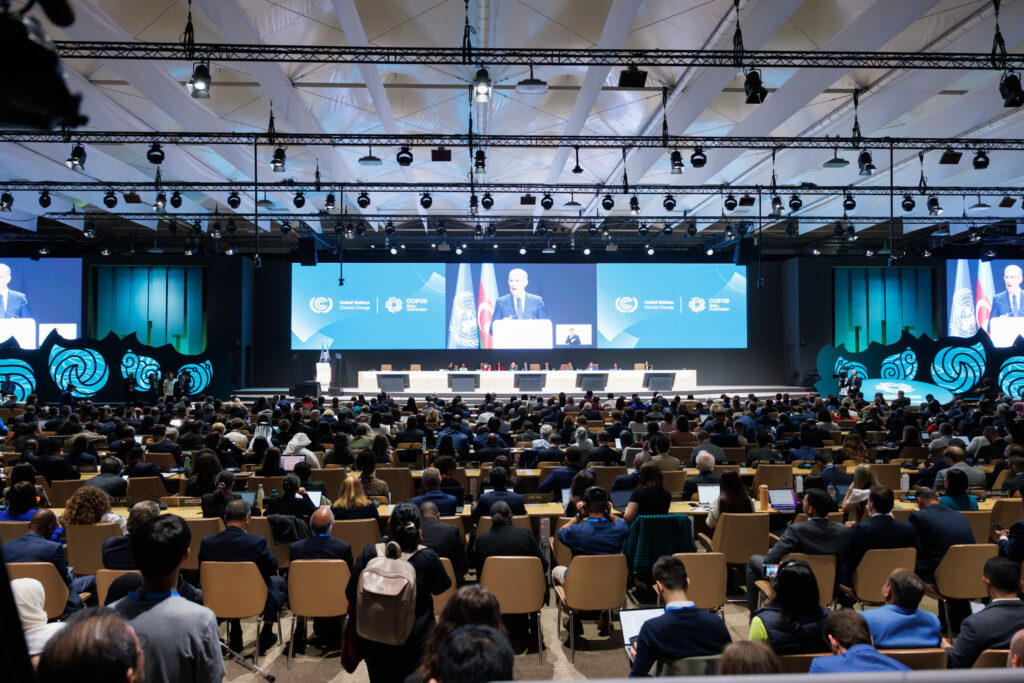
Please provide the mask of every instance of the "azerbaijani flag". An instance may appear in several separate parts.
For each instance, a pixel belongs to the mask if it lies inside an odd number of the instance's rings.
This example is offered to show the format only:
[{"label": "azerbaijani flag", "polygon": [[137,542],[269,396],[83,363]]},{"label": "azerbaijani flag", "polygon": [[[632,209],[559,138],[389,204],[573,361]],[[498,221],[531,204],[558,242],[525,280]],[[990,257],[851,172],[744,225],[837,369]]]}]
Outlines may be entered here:
[{"label": "azerbaijani flag", "polygon": [[989,320],[991,316],[992,304],[994,297],[994,287],[991,266],[989,261],[981,261],[979,264],[976,293],[976,316],[978,329],[989,331]]},{"label": "azerbaijani flag", "polygon": [[497,297],[497,287],[494,267],[493,263],[483,263],[481,267],[480,283],[478,293],[477,316],[477,322],[480,334],[480,349],[493,349],[493,338],[491,334],[491,322]]}]

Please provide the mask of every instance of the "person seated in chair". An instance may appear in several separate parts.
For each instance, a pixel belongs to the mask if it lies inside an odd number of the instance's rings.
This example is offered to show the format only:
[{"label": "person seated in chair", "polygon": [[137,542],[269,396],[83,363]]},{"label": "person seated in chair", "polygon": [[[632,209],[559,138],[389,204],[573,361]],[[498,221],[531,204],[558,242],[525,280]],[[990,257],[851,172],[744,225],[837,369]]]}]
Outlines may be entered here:
[{"label": "person seated in chair", "polygon": [[892,572],[886,581],[882,593],[885,603],[882,607],[862,611],[861,615],[868,624],[875,647],[887,649],[914,648],[936,648],[941,640],[940,621],[936,615],[918,608],[925,591],[925,585],[911,569],[899,568]]},{"label": "person seated in chair", "polygon": [[987,606],[963,620],[955,647],[943,638],[942,645],[949,655],[949,668],[971,668],[980,654],[987,649],[1008,649],[1013,635],[1024,625],[1024,602],[1018,597],[1021,590],[1021,567],[1008,558],[996,556],[988,560],[983,568],[983,579],[990,601]]},{"label": "person seated in chair", "polygon": [[878,652],[872,644],[871,635],[867,623],[861,615],[851,609],[842,609],[832,613],[826,618],[823,631],[833,655],[814,658],[808,673],[848,673],[882,671],[909,671],[909,668],[900,662]]}]

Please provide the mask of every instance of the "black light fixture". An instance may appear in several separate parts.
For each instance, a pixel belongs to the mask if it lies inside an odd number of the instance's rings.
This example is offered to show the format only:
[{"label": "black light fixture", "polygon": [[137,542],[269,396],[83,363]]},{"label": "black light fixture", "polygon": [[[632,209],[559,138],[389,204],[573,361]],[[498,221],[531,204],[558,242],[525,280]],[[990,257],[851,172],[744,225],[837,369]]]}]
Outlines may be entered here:
[{"label": "black light fixture", "polygon": [[435,227],[436,233],[440,235],[444,235],[447,230],[443,219],[439,219]]},{"label": "black light fixture", "polygon": [[1004,107],[1019,107],[1024,105],[1024,91],[1019,73],[1012,71],[1006,71],[1001,78],[999,86],[999,92],[1004,101]]},{"label": "black light fixture", "polygon": [[152,206],[154,211],[161,211],[164,209],[167,202],[166,196],[164,192],[158,192]]},{"label": "black light fixture", "polygon": [[[495,236],[497,231],[496,226],[492,223],[488,223],[485,228],[485,234],[490,237]],[[495,248],[497,245],[495,243]]]},{"label": "black light fixture", "polygon": [[775,195],[771,197],[772,215],[776,217],[781,216],[784,212],[784,205],[782,200],[779,195]]},{"label": "black light fixture", "polygon": [[182,197],[179,191],[174,191],[171,196],[170,200],[170,204],[173,208],[177,209],[181,207],[182,203]]},{"label": "black light fixture", "polygon": [[983,201],[980,195],[978,195],[976,203],[969,207],[969,210],[976,212],[988,211],[991,207],[988,203]]},{"label": "black light fixture", "polygon": [[151,164],[158,165],[162,163],[165,158],[165,154],[158,142],[154,142],[147,151],[147,159]]},{"label": "black light fixture", "polygon": [[737,200],[733,194],[728,194],[724,200],[724,205],[725,209],[731,212],[737,208],[738,204]]},{"label": "black light fixture", "polygon": [[581,174],[585,171],[580,164],[579,159],[579,147],[575,147],[575,154],[576,162],[574,167],[572,170],[572,174]]},{"label": "black light fixture", "polygon": [[851,193],[847,193],[843,201],[843,205],[844,211],[851,212],[856,209],[856,201]]},{"label": "black light fixture", "polygon": [[192,76],[186,86],[192,97],[198,99],[208,99],[210,90],[212,83],[212,78],[208,64],[202,62],[195,64]]},{"label": "black light fixture", "polygon": [[83,145],[79,144],[74,144],[70,156],[66,159],[65,164],[70,170],[83,171],[87,155]]},{"label": "black light fixture", "polygon": [[389,236],[395,234],[395,227],[392,221],[389,219],[385,225],[384,230],[385,234]]},{"label": "black light fixture", "polygon": [[640,211],[640,206],[638,198],[635,194],[630,198],[629,204],[630,206],[630,212],[635,216],[639,215]]},{"label": "black light fixture", "polygon": [[481,176],[486,174],[486,155],[484,149],[479,149],[475,151],[474,160],[474,173]]},{"label": "black light fixture", "polygon": [[220,222],[216,221],[208,230],[210,238],[214,240],[220,240],[222,236],[222,231]]},{"label": "black light fixture", "polygon": [[745,193],[740,199],[738,203],[740,207],[753,207],[756,203],[756,199],[751,195],[749,193]]},{"label": "black light fixture", "polygon": [[490,100],[493,90],[493,85],[486,68],[481,67],[477,72],[473,82],[474,101],[478,103],[486,103]]},{"label": "black light fixture", "polygon": [[644,88],[647,78],[647,72],[639,69],[636,65],[631,64],[619,73],[618,87],[623,88]]},{"label": "black light fixture", "polygon": [[543,236],[547,234],[548,230],[547,225],[543,221],[539,221],[535,228],[535,233],[538,235]]},{"label": "black light fixture", "polygon": [[360,236],[364,236],[367,231],[367,226],[363,221],[359,221],[355,227],[355,231],[356,235]]},{"label": "black light fixture", "polygon": [[432,198],[430,193],[422,193],[420,200],[420,204],[423,209],[429,209],[432,205]]},{"label": "black light fixture", "polygon": [[853,225],[849,223],[846,228],[846,237],[847,241],[856,241],[858,238],[858,236]]},{"label": "black light fixture", "polygon": [[610,194],[606,194],[602,199],[601,203],[603,208],[607,211],[611,211],[614,207],[614,199]]},{"label": "black light fixture", "polygon": [[[1006,195],[1000,200],[999,205],[1000,208],[1012,208],[1015,203],[1015,199],[1009,196],[1010,195]],[[1021,203],[1024,205],[1024,202]]]},{"label": "black light fixture", "polygon": [[232,191],[227,198],[227,202],[230,208],[235,209],[239,209],[241,202],[240,194],[236,191]]},{"label": "black light fixture", "polygon": [[531,63],[530,68],[530,77],[519,81],[516,86],[516,91],[518,94],[531,95],[537,95],[546,93],[548,89],[548,83],[534,77],[533,66]]},{"label": "black light fixture", "polygon": [[789,198],[789,206],[791,211],[794,212],[798,211],[802,208],[803,204],[802,199],[798,195],[794,194]]},{"label": "black light fixture", "polygon": [[280,226],[280,230],[283,235],[289,234],[291,230],[291,224],[287,221],[283,221]]},{"label": "black light fixture", "polygon": [[642,222],[638,226],[637,231],[640,236],[644,236],[648,235],[649,231],[649,226]]},{"label": "black light fixture", "polygon": [[651,245],[646,245],[646,251],[647,255],[652,256],[654,255],[655,251],[654,247]]},{"label": "black light fixture", "polygon": [[785,229],[785,233],[787,237],[791,238],[795,238],[798,234],[798,229],[796,224],[791,220],[787,225]]},{"label": "black light fixture", "polygon": [[110,256],[111,252],[110,248],[105,246],[101,248],[99,252],[101,256]]},{"label": "black light fixture", "polygon": [[237,252],[237,248],[233,245],[229,244],[223,253],[228,256],[234,256]]},{"label": "black light fixture", "polygon": [[451,150],[443,147],[439,147],[431,150],[431,160],[434,162],[451,162],[452,155]]},{"label": "black light fixture", "polygon": [[663,208],[667,211],[674,211],[677,204],[676,200],[673,195],[667,194],[663,201]]},{"label": "black light fixture", "polygon": [[696,224],[692,222],[687,225],[686,232],[687,236],[692,237],[696,236],[698,234],[698,230]]},{"label": "black light fixture", "polygon": [[401,166],[410,166],[413,161],[413,154],[411,150],[408,146],[402,146],[396,155],[396,162]]},{"label": "black light fixture", "polygon": [[358,195],[357,200],[357,204],[361,209],[365,209],[369,207],[371,203],[371,200],[367,192],[364,191]]},{"label": "black light fixture", "polygon": [[112,209],[116,207],[118,203],[118,199],[114,191],[110,190],[104,195],[103,202],[108,209]]},{"label": "black light fixture", "polygon": [[673,150],[670,155],[671,170],[671,174],[675,175],[682,174],[684,165],[681,153],[677,150]]},{"label": "black light fixture", "polygon": [[838,150],[837,146],[834,150],[834,154],[832,158],[827,160],[822,164],[823,168],[842,168],[850,164],[847,159],[838,156]]},{"label": "black light fixture", "polygon": [[304,194],[301,190],[294,195],[293,202],[294,206],[299,209],[303,208],[305,204],[305,199]]},{"label": "black light fixture", "polygon": [[916,207],[916,203],[914,199],[911,195],[908,194],[903,196],[901,204],[902,209],[906,212],[910,212]]},{"label": "black light fixture", "polygon": [[176,219],[172,219],[167,223],[168,230],[171,235],[176,235],[178,230],[178,222]]},{"label": "black light fixture", "polygon": [[928,198],[927,203],[927,208],[930,216],[937,216],[943,214],[943,209],[940,204],[937,196],[933,195]]},{"label": "black light fixture", "polygon": [[494,199],[490,194],[485,192],[481,199],[481,205],[485,210],[489,210],[493,207],[494,203]]},{"label": "black light fixture", "polygon": [[202,235],[202,226],[200,221],[201,220],[197,219],[193,221],[191,228],[192,233],[196,235]]},{"label": "black light fixture", "polygon": [[0,211],[5,212],[10,212],[14,203],[14,199],[12,195],[8,192],[3,192],[0,196]]},{"label": "black light fixture", "polygon": [[372,153],[372,146],[368,146],[368,153],[358,159],[359,165],[366,166],[380,166],[384,163],[381,159]]},{"label": "black light fixture", "polygon": [[763,102],[768,93],[762,82],[760,71],[753,69],[746,73],[744,87],[747,104],[759,104]]},{"label": "black light fixture", "polygon": [[588,222],[587,227],[587,231],[589,236],[595,236],[598,234],[599,230],[598,226],[592,222]]},{"label": "black light fixture", "polygon": [[546,193],[541,200],[541,205],[544,210],[550,210],[553,206],[554,201],[550,194]]},{"label": "black light fixture", "polygon": [[233,219],[229,219],[226,226],[226,231],[232,235],[236,233],[237,227]]},{"label": "black light fixture", "polygon": [[822,252],[816,247],[809,247],[808,250],[811,255],[816,256],[820,256]]},{"label": "black light fixture", "polygon": [[85,225],[83,232],[83,235],[88,239],[95,239],[97,235],[95,224],[90,222]]},{"label": "black light fixture", "polygon": [[703,168],[707,162],[707,157],[700,146],[695,148],[695,149],[690,158],[691,164],[694,168]]},{"label": "black light fixture", "polygon": [[973,160],[973,167],[977,170],[983,170],[988,168],[989,164],[989,158],[987,154],[984,150],[977,150]]},{"label": "black light fixture", "polygon": [[706,249],[705,252],[708,257],[713,256],[715,252],[715,250],[713,246],[709,245]]},{"label": "black light fixture", "polygon": [[325,211],[333,211],[336,206],[336,199],[334,193],[328,193],[325,199],[324,207]]},{"label": "black light fixture", "polygon": [[273,172],[281,173],[285,171],[286,159],[286,155],[285,148],[281,146],[275,148],[271,162]]},{"label": "black light fixture", "polygon": [[469,209],[471,214],[475,215],[478,211],[479,199],[475,193],[471,195],[469,201]]},{"label": "black light fixture", "polygon": [[51,204],[51,199],[49,191],[45,190],[40,193],[38,201],[41,208],[48,208]]},{"label": "black light fixture", "polygon": [[669,223],[665,223],[662,230],[663,235],[668,236],[672,235],[674,229]]},{"label": "black light fixture", "polygon": [[876,168],[873,164],[871,152],[865,149],[861,151],[858,157],[858,168],[859,166],[861,176],[870,176]]},{"label": "black light fixture", "polygon": [[939,163],[942,165],[957,165],[960,161],[962,156],[962,152],[957,151],[948,146],[941,156]]}]

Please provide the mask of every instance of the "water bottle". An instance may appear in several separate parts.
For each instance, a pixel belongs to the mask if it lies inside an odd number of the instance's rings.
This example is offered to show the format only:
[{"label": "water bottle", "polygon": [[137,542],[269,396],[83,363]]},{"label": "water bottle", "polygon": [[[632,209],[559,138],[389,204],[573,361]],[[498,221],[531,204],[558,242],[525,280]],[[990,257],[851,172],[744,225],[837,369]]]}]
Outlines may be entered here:
[{"label": "water bottle", "polygon": [[258,508],[262,509],[264,505],[265,492],[262,484],[259,484],[256,496],[256,504]]},{"label": "water bottle", "polygon": [[909,474],[903,473],[905,474],[901,474],[900,481],[900,488],[905,491],[909,489],[910,479]]},{"label": "water bottle", "polygon": [[421,442],[421,450],[425,453],[427,449],[427,442],[426,437],[424,437]]},{"label": "water bottle", "polygon": [[827,492],[830,497],[835,500],[837,496],[837,490],[833,483],[829,483],[827,487]]},{"label": "water bottle", "polygon": [[271,494],[270,496],[272,500],[276,499],[278,497],[279,493],[278,488],[277,490],[276,488],[271,490]]},{"label": "water bottle", "polygon": [[804,489],[804,478],[802,475],[798,475],[795,479],[795,490],[798,496],[798,497],[803,493]]},{"label": "water bottle", "polygon": [[186,478],[190,476],[191,456],[185,456],[183,462],[183,473]]}]

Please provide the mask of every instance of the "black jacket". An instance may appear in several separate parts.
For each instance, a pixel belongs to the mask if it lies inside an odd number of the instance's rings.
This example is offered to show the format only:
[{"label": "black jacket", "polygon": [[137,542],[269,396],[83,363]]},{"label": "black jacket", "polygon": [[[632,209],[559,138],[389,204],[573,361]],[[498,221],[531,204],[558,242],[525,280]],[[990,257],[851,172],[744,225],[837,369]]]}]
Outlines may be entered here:
[{"label": "black jacket", "polygon": [[962,623],[959,636],[956,641],[955,647],[947,648],[950,668],[970,668],[985,649],[1008,649],[1013,635],[1024,626],[1024,601],[1015,599],[992,602],[982,610],[966,618]]},{"label": "black jacket", "polygon": [[117,474],[101,473],[85,482],[88,486],[92,486],[102,490],[112,497],[118,498],[127,496],[127,482]]},{"label": "black jacket", "polygon": [[353,566],[353,558],[350,544],[346,542],[327,536],[313,536],[309,538],[291,543],[289,547],[289,553],[290,561],[313,559],[337,559],[344,560],[351,570]]},{"label": "black jacket", "polygon": [[868,550],[877,549],[906,548],[920,548],[915,529],[911,524],[897,521],[889,515],[876,515],[858,524],[850,530],[849,543],[844,565],[843,578],[843,585],[852,586],[852,578],[854,572]]},{"label": "black jacket", "polygon": [[917,534],[920,545],[915,571],[926,582],[934,581],[934,571],[943,558],[950,546],[960,544],[971,544],[975,542],[973,533],[965,516],[958,511],[937,503],[911,513],[909,519]]},{"label": "black jacket", "polygon": [[446,557],[451,561],[457,582],[461,584],[467,570],[467,561],[464,543],[458,528],[430,517],[424,517],[421,526],[422,540],[423,544],[435,550],[440,557]]},{"label": "black jacket", "polygon": [[249,533],[237,526],[230,526],[223,531],[203,538],[200,545],[199,562],[209,561],[230,562],[255,562],[265,582],[269,585],[271,576],[277,572],[277,560],[271,552],[264,536]]},{"label": "black jacket", "polygon": [[548,564],[539,547],[537,541],[531,532],[527,529],[509,524],[499,526],[495,526],[479,535],[476,540],[476,546],[474,562],[479,576],[488,557],[495,556],[531,556],[540,558],[545,571]]}]

